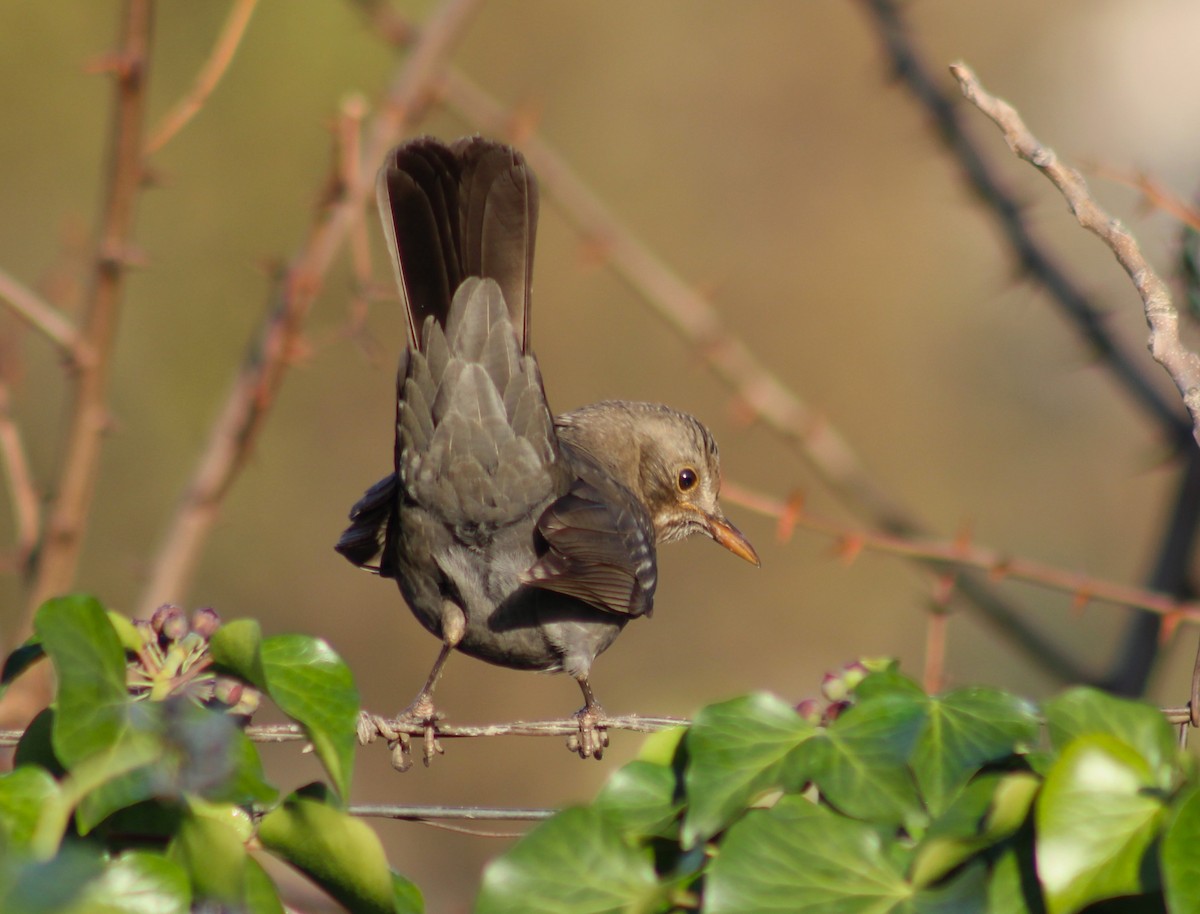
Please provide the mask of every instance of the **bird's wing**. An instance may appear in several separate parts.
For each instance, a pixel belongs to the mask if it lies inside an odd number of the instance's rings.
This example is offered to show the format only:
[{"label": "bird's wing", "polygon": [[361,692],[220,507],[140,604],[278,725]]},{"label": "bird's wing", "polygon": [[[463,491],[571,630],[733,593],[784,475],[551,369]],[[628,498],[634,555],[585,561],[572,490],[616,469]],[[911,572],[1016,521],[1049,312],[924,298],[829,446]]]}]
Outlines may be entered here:
[{"label": "bird's wing", "polygon": [[393,473],[375,483],[352,508],[349,515],[350,526],[343,532],[334,549],[355,565],[388,577],[392,576],[388,567],[389,556],[385,547],[388,526],[396,514],[397,504],[397,476]]},{"label": "bird's wing", "polygon": [[[589,466],[564,495],[550,504],[538,520],[536,531],[544,550],[522,578],[526,584],[575,597],[602,611],[634,616],[651,614],[656,580],[656,557],[653,527],[647,511],[629,491],[596,468]],[[578,452],[573,452],[574,463],[578,464]]]}]

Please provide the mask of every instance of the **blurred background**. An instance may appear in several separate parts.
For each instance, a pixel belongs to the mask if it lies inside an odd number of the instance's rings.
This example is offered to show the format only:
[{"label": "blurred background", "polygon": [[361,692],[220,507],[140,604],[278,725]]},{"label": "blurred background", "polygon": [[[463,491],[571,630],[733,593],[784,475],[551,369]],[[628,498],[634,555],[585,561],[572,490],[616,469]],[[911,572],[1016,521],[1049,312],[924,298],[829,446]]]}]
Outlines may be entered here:
[{"label": "blurred background", "polygon": [[[947,540],[968,527],[977,543],[1120,582],[1140,583],[1152,561],[1175,478],[1162,440],[1041,292],[1017,276],[1010,255],[909,95],[892,82],[873,26],[861,3],[512,0],[483,5],[451,62],[508,108],[537,112],[537,128],[634,235],[710,301],[760,360],[850,442],[876,482]],[[133,610],[155,550],[268,299],[271,267],[294,255],[322,197],[338,105],[356,93],[373,105],[401,61],[352,2],[262,0],[228,74],[197,118],[151,162],[156,185],[142,196],[135,235],[144,262],[129,279],[110,386],[113,417],[78,585],[118,609]],[[410,616],[393,585],[355,570],[331,550],[352,502],[391,466],[394,361],[403,333],[395,299],[374,303],[362,334],[349,334],[352,274],[342,253],[308,322],[304,349],[223,512],[192,589],[174,602],[260,619],[266,631],[324,635],[353,668],[367,708],[389,714],[405,706],[421,684],[438,646]],[[869,550],[847,565],[828,538],[802,531],[780,545],[773,521],[729,504],[728,513],[757,546],[764,564],[756,570],[699,539],[662,550],[655,617],[634,623],[594,668],[596,694],[612,713],[690,715],[706,703],[758,688],[797,700],[817,693],[822,674],[862,655],[893,655],[920,675],[930,576]],[[904,5],[915,40],[947,86],[946,63],[965,59],[990,89],[1017,105],[1036,134],[1072,162],[1150,173],[1184,197],[1195,191],[1200,64],[1191,45],[1200,28],[1200,6],[1183,0],[1015,0],[1001,5],[924,0]],[[121,5],[113,0],[6,0],[1,5],[0,266],[74,315],[100,195],[111,94],[108,80],[86,72],[114,43]],[[538,242],[534,341],[555,410],[607,397],[660,400],[699,415],[718,436],[726,480],[780,498],[802,490],[810,511],[856,525],[786,441],[741,417],[726,385],[589,250],[545,194]],[[603,763],[581,762],[554,740],[453,741],[432,769],[394,774],[380,745],[360,753],[356,802],[555,806],[586,799],[641,743],[617,732]],[[1145,326],[1134,290],[1103,247],[1076,227],[1061,200],[976,112],[963,112],[1044,240],[1104,310],[1108,326],[1142,357]],[[0,356],[39,487],[53,489],[70,401],[62,367],[51,347],[0,309]],[[580,704],[570,679],[513,672],[454,657],[439,691],[440,705],[456,723],[563,717]],[[508,843],[414,824],[381,822],[393,865],[420,884],[432,912],[465,910],[484,864]],[[151,79],[151,122],[187,91],[229,8],[225,1],[159,4]],[[999,685],[1037,697],[1060,685],[965,609],[950,619],[946,682]],[[1097,605],[1073,616],[1069,596],[1008,583],[1000,589],[1083,662],[1102,668],[1112,655],[1129,612]],[[1168,273],[1177,259],[1177,226],[1140,206],[1135,192],[1093,175],[1097,196],[1135,230],[1152,261]],[[1196,634],[1185,627],[1163,653],[1150,696],[1163,704],[1184,704]],[[288,747],[268,750],[277,784],[290,789],[317,775],[315,763]],[[11,573],[0,579],[6,652],[23,613],[24,584]],[[417,129],[452,139],[476,126],[437,108]],[[0,548],[10,548],[10,494],[0,489]],[[396,12],[420,22],[435,4],[397,1]],[[372,215],[377,279],[388,280]],[[1145,354],[1145,371],[1169,393],[1170,383]]]}]

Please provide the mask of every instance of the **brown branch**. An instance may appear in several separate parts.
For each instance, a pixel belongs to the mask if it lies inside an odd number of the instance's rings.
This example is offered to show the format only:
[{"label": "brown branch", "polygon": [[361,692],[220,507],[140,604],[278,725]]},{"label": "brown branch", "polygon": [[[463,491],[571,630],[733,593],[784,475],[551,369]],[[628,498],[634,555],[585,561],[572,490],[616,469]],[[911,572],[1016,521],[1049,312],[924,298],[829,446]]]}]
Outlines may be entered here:
[{"label": "brown branch", "polygon": [[1161,592],[1099,579],[1082,572],[1072,571],[974,544],[964,537],[951,541],[922,540],[884,532],[853,530],[840,523],[818,517],[804,510],[799,498],[784,502],[732,483],[724,483],[722,491],[723,499],[779,521],[781,538],[787,539],[793,529],[800,527],[833,539],[844,553],[856,555],[863,549],[913,560],[930,566],[937,570],[972,569],[983,572],[993,581],[1008,579],[1024,581],[1067,594],[1078,603],[1100,602],[1146,611],[1178,621],[1200,623],[1200,601],[1177,599]]},{"label": "brown branch", "polygon": [[0,301],[6,302],[15,315],[32,328],[40,333],[56,345],[63,355],[76,365],[86,362],[88,349],[72,321],[5,271],[0,270]]},{"label": "brown branch", "polygon": [[1133,283],[1143,303],[1146,319],[1151,331],[1149,345],[1152,356],[1165,368],[1176,385],[1192,418],[1193,436],[1200,440],[1200,357],[1183,347],[1178,331],[1179,318],[1166,285],[1145,260],[1133,235],[1099,206],[1091,196],[1084,180],[1078,172],[1062,163],[1052,149],[1041,144],[1028,129],[1014,108],[984,90],[971,70],[962,62],[949,67],[961,88],[964,96],[999,127],[1013,152],[1039,169],[1058,189],[1081,226],[1099,237],[1112,252]]},{"label": "brown branch", "polygon": [[1094,165],[1086,169],[1099,176],[1138,191],[1143,197],[1147,205],[1169,215],[1180,223],[1196,231],[1200,231],[1200,209],[1184,200],[1166,188],[1163,184],[1144,172],[1129,173],[1103,165]]},{"label": "brown branch", "polygon": [[143,121],[146,103],[153,6],[152,0],[126,0],[120,48],[112,63],[115,79],[115,104],[105,185],[106,191],[90,288],[85,300],[82,336],[93,357],[79,363],[75,377],[74,403],[55,496],[38,560],[25,622],[45,599],[69,588],[75,580],[87,518],[91,507],[103,438],[109,419],[106,399],[112,347],[121,303],[136,202],[143,179],[141,154]]},{"label": "brown branch", "polygon": [[161,149],[199,112],[228,68],[242,39],[258,0],[233,0],[228,17],[221,30],[210,54],[198,73],[190,91],[171,108],[151,131],[144,148],[144,154],[148,157]]},{"label": "brown branch", "polygon": [[914,44],[895,0],[862,0],[862,5],[870,15],[895,74],[927,113],[934,128],[961,168],[964,180],[985,204],[989,213],[994,217],[1022,271],[1047,292],[1105,364],[1119,384],[1144,411],[1154,417],[1172,444],[1187,438],[1188,426],[1174,403],[1158,389],[1141,367],[1139,354],[1111,334],[1102,312],[1028,224],[1018,199],[1005,186],[984,155],[981,147],[966,130],[952,96],[945,92]]},{"label": "brown branch", "polygon": [[0,463],[3,467],[8,489],[11,494],[16,550],[16,568],[25,568],[38,540],[40,519],[38,495],[20,433],[11,413],[9,387],[6,381],[0,379]]},{"label": "brown branch", "polygon": [[373,184],[368,178],[405,127],[419,116],[431,96],[432,87],[452,47],[461,35],[480,0],[446,0],[428,20],[413,51],[397,72],[361,153],[365,164],[354,172],[358,180],[349,184],[337,180],[344,172],[335,163],[333,178],[335,193],[311,225],[308,237],[277,285],[269,311],[221,412],[210,431],[206,445],[195,472],[164,535],[139,604],[139,615],[148,616],[160,603],[184,599],[201,552],[218,514],[224,497],[255,442],[289,366],[307,316],[338,250],[360,219]]}]

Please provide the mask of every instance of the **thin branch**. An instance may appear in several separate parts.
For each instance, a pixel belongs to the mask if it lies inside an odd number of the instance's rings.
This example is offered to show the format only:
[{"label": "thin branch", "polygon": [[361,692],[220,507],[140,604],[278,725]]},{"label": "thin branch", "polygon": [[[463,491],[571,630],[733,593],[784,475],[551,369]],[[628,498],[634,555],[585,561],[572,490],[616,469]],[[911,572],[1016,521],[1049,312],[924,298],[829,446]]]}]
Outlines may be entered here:
[{"label": "thin branch", "polygon": [[305,320],[338,250],[361,216],[373,184],[367,179],[406,126],[419,116],[430,97],[432,87],[451,50],[464,31],[480,0],[446,0],[428,20],[412,53],[398,70],[362,151],[364,166],[358,169],[356,182],[343,184],[335,164],[333,182],[336,192],[311,226],[308,237],[277,285],[269,311],[221,412],[213,426],[194,475],[166,531],[139,604],[139,614],[146,617],[162,602],[181,600],[186,594],[203,546],[218,515],[224,497],[255,442],[292,360]]},{"label": "thin branch", "polygon": [[1146,261],[1133,235],[1098,205],[1091,196],[1084,180],[1078,172],[1062,163],[1052,149],[1041,144],[1028,129],[1013,107],[984,90],[971,70],[963,63],[951,65],[950,70],[959,84],[964,96],[999,127],[1013,152],[1039,169],[1058,189],[1081,226],[1099,237],[1112,252],[1133,283],[1143,303],[1146,320],[1150,328],[1149,347],[1152,355],[1166,370],[1176,385],[1192,418],[1194,436],[1200,442],[1200,357],[1185,348],[1178,334],[1179,316],[1173,305],[1168,288]]},{"label": "thin branch", "polygon": [[106,399],[112,347],[123,295],[127,253],[130,249],[135,206],[142,183],[142,129],[146,103],[153,10],[152,0],[126,0],[120,50],[113,61],[116,95],[105,186],[106,190],[90,288],[85,301],[82,335],[93,356],[79,364],[75,379],[74,403],[54,502],[46,528],[28,604],[26,628],[33,612],[46,598],[70,588],[75,578],[88,516],[91,507],[103,438],[110,419]]},{"label": "thin branch", "polygon": [[1180,621],[1200,623],[1200,601],[1178,599],[1158,591],[1104,580],[1082,572],[1072,571],[974,544],[965,536],[952,541],[923,540],[889,533],[850,529],[843,524],[816,516],[804,510],[800,498],[785,502],[727,482],[722,491],[723,499],[779,521],[780,537],[786,540],[797,526],[835,539],[842,554],[855,556],[864,549],[921,562],[938,570],[973,569],[984,572],[991,581],[1010,579],[1027,582],[1069,595],[1078,609],[1093,601],[1141,610]]},{"label": "thin branch", "polygon": [[32,328],[40,333],[56,345],[64,356],[76,365],[86,361],[87,349],[77,328],[72,321],[5,271],[0,270],[0,300],[6,302],[15,315]]},{"label": "thin branch", "polygon": [[243,37],[258,0],[233,0],[228,17],[221,30],[210,54],[198,73],[189,93],[177,102],[151,131],[144,148],[144,154],[148,157],[161,149],[199,112],[228,68]]},{"label": "thin branch", "polygon": [[896,76],[924,108],[944,143],[955,157],[969,186],[985,203],[988,211],[994,216],[1022,270],[1055,300],[1128,394],[1157,421],[1170,442],[1176,443],[1187,436],[1188,428],[1174,403],[1170,401],[1141,369],[1138,355],[1109,332],[1102,312],[1032,230],[1022,214],[1022,206],[989,165],[980,145],[969,134],[960,120],[959,109],[917,51],[894,0],[862,0],[873,21]]},{"label": "thin branch", "polygon": [[1093,165],[1089,170],[1097,175],[1140,192],[1148,205],[1169,215],[1180,223],[1200,232],[1200,209],[1171,192],[1163,184],[1144,172],[1129,173],[1103,165]]},{"label": "thin branch", "polygon": [[349,814],[361,817],[375,817],[414,821],[436,819],[446,821],[539,821],[552,817],[558,810],[543,808],[516,808],[470,807],[427,805],[358,804],[348,806]]},{"label": "thin branch", "polygon": [[[521,132],[521,150],[569,222],[585,237],[596,241],[607,256],[608,265],[632,287],[679,336],[689,342],[732,389],[744,407],[792,445],[843,502],[881,528],[899,534],[918,535],[925,525],[874,482],[845,438],[759,362],[749,347],[724,324],[714,306],[650,252],[594,195],[553,148],[539,136]],[[1029,624],[984,581],[967,575],[958,580],[958,592],[967,598],[996,629],[1050,674],[1065,681],[1091,681],[1090,673]],[[513,132],[513,122],[492,98],[460,73],[452,70],[446,76],[447,103],[470,121],[488,131],[503,135]]]},{"label": "thin branch", "polygon": [[40,519],[38,494],[20,432],[11,413],[10,392],[7,381],[0,380],[0,463],[3,467],[8,489],[11,495],[16,552],[16,566],[21,569],[26,566],[38,540]]}]

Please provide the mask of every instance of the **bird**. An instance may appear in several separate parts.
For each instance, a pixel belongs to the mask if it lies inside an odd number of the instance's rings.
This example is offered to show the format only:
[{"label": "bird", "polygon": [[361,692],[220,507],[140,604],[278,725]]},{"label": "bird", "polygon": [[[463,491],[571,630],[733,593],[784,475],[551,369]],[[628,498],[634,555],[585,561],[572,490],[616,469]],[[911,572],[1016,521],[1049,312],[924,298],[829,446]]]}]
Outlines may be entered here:
[{"label": "bird", "polygon": [[532,273],[539,204],[538,181],[518,149],[475,134],[449,144],[424,135],[389,151],[377,178],[377,202],[406,317],[407,339],[398,367],[393,470],[361,496],[335,549],[356,566],[395,580],[413,615],[443,644],[424,685],[412,703],[393,720],[363,712],[359,739],[387,738],[395,767],[404,770],[413,763],[408,726],[423,732],[425,764],[441,752],[433,694],[448,658],[455,650],[505,668],[565,672],[577,681],[585,701],[567,745],[583,758],[600,758],[608,744],[604,712],[589,683],[592,666],[632,619],[651,614],[657,583],[657,546],[701,533],[753,565],[761,564],[753,546],[721,511],[719,450],[710,430],[689,414],[658,404],[608,399],[554,416],[549,406],[530,336]]}]

